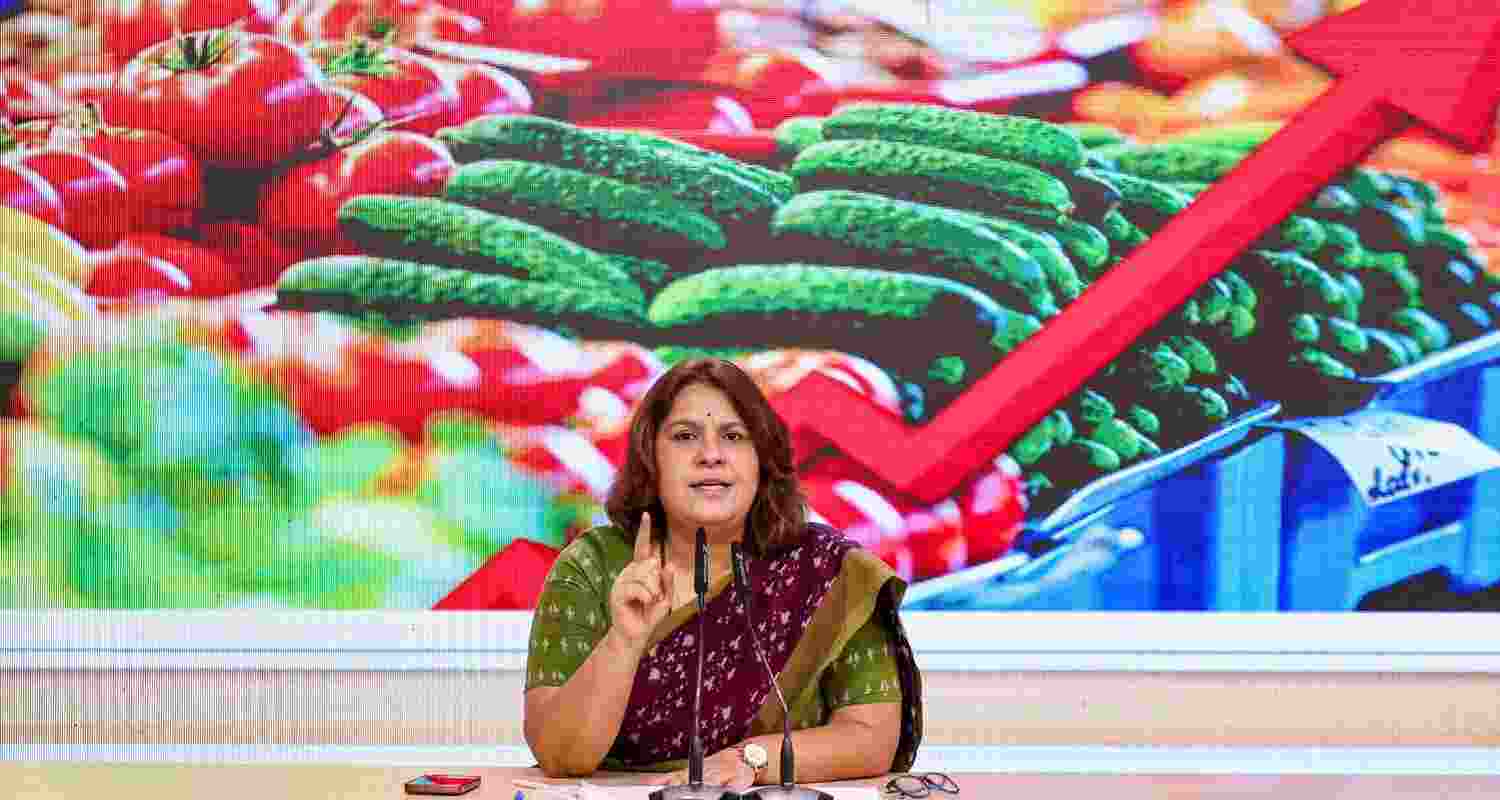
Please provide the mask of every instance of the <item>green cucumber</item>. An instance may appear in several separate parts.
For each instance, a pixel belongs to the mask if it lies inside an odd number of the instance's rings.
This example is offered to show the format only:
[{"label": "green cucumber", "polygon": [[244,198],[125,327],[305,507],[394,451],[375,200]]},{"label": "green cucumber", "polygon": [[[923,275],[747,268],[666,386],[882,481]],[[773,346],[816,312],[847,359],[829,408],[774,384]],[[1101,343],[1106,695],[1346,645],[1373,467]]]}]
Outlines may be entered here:
[{"label": "green cucumber", "polygon": [[1075,122],[1061,123],[1063,127],[1075,134],[1085,149],[1108,145],[1128,143],[1132,141],[1130,137],[1122,131],[1106,124],[1089,122]]},{"label": "green cucumber", "polygon": [[1130,146],[1118,146],[1108,154],[1121,172],[1164,182],[1190,182],[1213,183],[1228,174],[1246,155],[1243,151],[1231,148],[1208,145],[1164,142],[1155,144]]},{"label": "green cucumber", "polygon": [[1191,197],[1165,183],[1120,172],[1082,169],[1079,174],[1109,183],[1118,189],[1120,196],[1120,212],[1145,232],[1149,234],[1159,230],[1170,218],[1183,211],[1192,201]]},{"label": "green cucumber", "polygon": [[727,240],[719,224],[663,191],[546,163],[496,159],[460,165],[451,174],[444,188],[445,199],[538,225],[595,250],[645,256],[660,254],[668,260],[726,248]]},{"label": "green cucumber", "polygon": [[822,126],[825,139],[870,139],[926,145],[1028,164],[1045,170],[1063,173],[1075,171],[1085,163],[1085,148],[1079,136],[1065,127],[1028,116],[998,114],[949,108],[934,105],[866,103],[847,107],[826,118]]},{"label": "green cucumber", "polygon": [[1280,287],[1286,301],[1298,304],[1305,310],[1332,316],[1343,316],[1348,313],[1347,298],[1341,284],[1314,263],[1296,253],[1261,250],[1254,250],[1239,259],[1237,268]]},{"label": "green cucumber", "polygon": [[1095,225],[1072,218],[1058,220],[1016,214],[1004,216],[994,215],[996,219],[1004,219],[1028,226],[1034,230],[1051,236],[1063,247],[1073,264],[1091,279],[1096,278],[1103,272],[1102,268],[1110,257],[1110,241]]},{"label": "green cucumber", "polygon": [[1353,379],[1357,377],[1355,370],[1340,359],[1324,351],[1314,348],[1305,348],[1292,354],[1287,362],[1294,367],[1309,367],[1326,377]]},{"label": "green cucumber", "polygon": [[1069,410],[1070,416],[1076,417],[1084,426],[1091,427],[1099,425],[1106,420],[1114,417],[1116,413],[1113,403],[1105,396],[1096,390],[1087,387],[1080,390],[1070,399]]},{"label": "green cucumber", "polygon": [[1321,188],[1304,207],[1302,213],[1321,218],[1326,221],[1353,217],[1360,209],[1360,200],[1346,188],[1337,184],[1330,184]]},{"label": "green cucumber", "polygon": [[1146,436],[1151,437],[1157,436],[1160,431],[1160,421],[1156,414],[1144,406],[1138,403],[1134,403],[1120,416],[1134,428]]},{"label": "green cucumber", "polygon": [[1194,373],[1202,375],[1217,375],[1219,370],[1217,360],[1212,350],[1201,340],[1193,336],[1184,334],[1169,336],[1164,343],[1190,365]]},{"label": "green cucumber", "polygon": [[459,316],[497,318],[546,327],[585,338],[640,341],[650,335],[642,304],[620,292],[601,291],[593,287],[527,280],[373,256],[328,256],[301,261],[285,270],[276,283],[278,307],[360,314],[368,311],[394,320],[437,319]]},{"label": "green cucumber", "polygon": [[1176,144],[1222,147],[1240,151],[1253,151],[1270,139],[1284,125],[1282,121],[1262,121],[1261,120],[1208,125],[1170,136],[1160,141]]},{"label": "green cucumber", "polygon": [[1003,306],[1024,308],[1046,319],[1059,311],[1041,265],[1018,245],[948,209],[866,193],[843,190],[822,190],[799,194],[779,209],[770,222],[773,245],[792,259],[861,266],[868,265],[924,271],[965,283],[985,292]]},{"label": "green cucumber", "polygon": [[1305,346],[1316,346],[1322,337],[1322,327],[1319,323],[1317,315],[1303,312],[1292,315],[1288,321],[1288,331],[1291,341],[1297,344]]},{"label": "green cucumber", "polygon": [[1032,466],[1053,447],[1055,439],[1055,423],[1050,416],[1044,418],[1021,435],[1007,451],[1021,466]]},{"label": "green cucumber", "polygon": [[793,263],[712,268],[676,279],[656,293],[646,314],[663,341],[703,347],[816,348],[837,350],[863,356],[921,389],[923,406],[907,405],[908,418],[919,419],[930,409],[961,392],[965,386],[942,377],[957,362],[965,375],[984,375],[1004,355],[1041,328],[1036,318],[1009,311],[970,287],[945,278],[865,268]]},{"label": "green cucumber", "polygon": [[823,116],[797,115],[785,119],[773,128],[772,135],[776,145],[778,157],[785,163],[789,163],[803,150],[824,140],[822,132]]},{"label": "green cucumber", "polygon": [[1114,451],[1122,463],[1136,459],[1142,452],[1142,434],[1117,416],[1095,426],[1090,432],[1088,438],[1101,444]]},{"label": "green cucumber", "polygon": [[1417,342],[1424,356],[1447,348],[1452,342],[1451,334],[1447,326],[1428,313],[1418,308],[1403,308],[1388,314],[1385,319],[1387,325],[1409,336]]},{"label": "green cucumber", "polygon": [[1378,328],[1366,326],[1363,330],[1369,343],[1369,348],[1361,359],[1357,362],[1362,375],[1380,375],[1407,366],[1413,362],[1406,348],[1391,332]]},{"label": "green cucumber", "polygon": [[873,193],[916,202],[983,213],[1002,214],[1014,208],[1062,218],[1073,212],[1074,205],[1067,186],[1058,178],[1026,164],[924,145],[899,142],[849,139],[820,142],[802,150],[787,169],[801,190],[838,189]]},{"label": "green cucumber", "polygon": [[1049,415],[1054,424],[1054,443],[1061,445],[1066,445],[1074,438],[1075,430],[1071,418],[1064,408],[1056,408]]},{"label": "green cucumber", "polygon": [[624,140],[687,158],[698,159],[738,176],[760,187],[782,203],[796,192],[795,181],[783,172],[747,162],[661,134],[626,130],[610,130],[592,129],[594,135],[605,137],[618,137]]},{"label": "green cucumber", "polygon": [[1241,306],[1250,311],[1254,311],[1258,302],[1258,294],[1253,287],[1244,277],[1234,270],[1225,270],[1218,276],[1225,284],[1229,286],[1234,304]]},{"label": "green cucumber", "polygon": [[986,228],[1001,237],[1018,245],[1040,265],[1055,296],[1066,302],[1074,300],[1081,294],[1084,285],[1078,273],[1058,239],[1047,233],[1021,223],[1001,217],[964,213],[967,220]]},{"label": "green cucumber", "polygon": [[640,185],[658,187],[722,225],[762,225],[782,201],[776,193],[730,169],[706,159],[687,156],[662,147],[544,117],[532,115],[482,115],[459,126],[440,129],[436,136],[460,163],[494,159],[509,159],[545,162]]},{"label": "green cucumber", "polygon": [[513,278],[617,291],[638,302],[644,298],[638,286],[623,269],[603,255],[538,226],[438,198],[397,195],[369,194],[352,197],[341,205],[336,215],[340,231],[368,254],[403,261],[424,262]]}]

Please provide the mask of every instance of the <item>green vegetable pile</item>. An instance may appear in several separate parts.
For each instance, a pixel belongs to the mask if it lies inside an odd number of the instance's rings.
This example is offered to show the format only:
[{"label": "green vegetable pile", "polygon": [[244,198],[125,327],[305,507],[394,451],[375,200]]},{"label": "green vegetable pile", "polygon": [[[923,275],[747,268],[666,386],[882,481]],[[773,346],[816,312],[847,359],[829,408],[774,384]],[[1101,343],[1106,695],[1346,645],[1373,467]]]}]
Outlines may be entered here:
[{"label": "green vegetable pile", "polygon": [[[379,312],[390,317],[501,316],[588,338],[618,338],[653,346],[667,362],[698,353],[736,354],[781,347],[839,350],[884,368],[899,390],[904,415],[915,424],[929,419],[1239,163],[1269,133],[1262,127],[1147,145],[1105,128],[917,105],[869,103],[847,107],[825,118],[797,117],[776,129],[780,170],[747,164],[689,145],[644,134],[594,130],[536,116],[484,116],[438,134],[459,162],[442,198],[362,197],[340,209],[341,228],[366,254],[315,259],[288,270],[277,287],[284,306]],[[1324,188],[1012,445],[1036,501],[1049,503],[1103,475],[1197,440],[1307,374],[1344,378],[1385,373],[1491,329],[1494,289],[1463,234],[1443,225],[1439,192],[1422,181],[1360,168]]]},{"label": "green vegetable pile", "polygon": [[479,418],[454,415],[431,419],[425,445],[413,447],[384,425],[355,425],[321,438],[310,430],[273,384],[225,353],[166,335],[143,334],[92,349],[49,358],[22,378],[31,417],[0,424],[0,438],[9,447],[0,501],[0,608],[221,608],[225,607],[428,608],[521,533],[560,548],[566,531],[556,490],[514,466],[498,439]]}]

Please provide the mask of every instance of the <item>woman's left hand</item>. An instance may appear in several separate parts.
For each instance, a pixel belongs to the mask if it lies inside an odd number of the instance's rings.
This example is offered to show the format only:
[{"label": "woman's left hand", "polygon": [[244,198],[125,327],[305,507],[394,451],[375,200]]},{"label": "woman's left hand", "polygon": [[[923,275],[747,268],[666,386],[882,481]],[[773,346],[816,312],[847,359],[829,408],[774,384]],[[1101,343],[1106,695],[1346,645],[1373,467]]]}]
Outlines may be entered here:
[{"label": "woman's left hand", "polygon": [[[747,789],[754,784],[754,773],[751,767],[742,760],[737,750],[733,748],[727,748],[704,758],[703,777],[704,786],[724,786],[736,791]],[[677,785],[686,784],[689,776],[687,769],[683,769],[649,779],[645,782],[652,785]]]}]

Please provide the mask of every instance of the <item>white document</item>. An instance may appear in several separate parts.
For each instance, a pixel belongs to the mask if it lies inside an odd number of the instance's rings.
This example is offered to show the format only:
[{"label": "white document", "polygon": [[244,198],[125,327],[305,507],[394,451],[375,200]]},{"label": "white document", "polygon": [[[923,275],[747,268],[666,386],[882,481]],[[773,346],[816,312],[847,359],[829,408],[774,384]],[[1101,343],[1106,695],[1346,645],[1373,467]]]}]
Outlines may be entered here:
[{"label": "white document", "polygon": [[1307,436],[1329,453],[1344,469],[1367,505],[1376,506],[1405,498],[1500,467],[1500,453],[1460,426],[1391,411],[1366,410],[1339,417],[1314,417],[1271,423],[1267,426],[1297,431]]}]

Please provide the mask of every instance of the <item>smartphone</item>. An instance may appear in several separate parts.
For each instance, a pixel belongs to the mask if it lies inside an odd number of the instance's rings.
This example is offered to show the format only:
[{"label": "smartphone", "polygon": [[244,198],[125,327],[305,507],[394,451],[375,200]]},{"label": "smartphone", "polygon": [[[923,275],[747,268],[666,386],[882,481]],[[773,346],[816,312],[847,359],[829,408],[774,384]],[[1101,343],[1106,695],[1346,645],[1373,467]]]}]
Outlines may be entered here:
[{"label": "smartphone", "polygon": [[473,776],[438,774],[425,774],[404,783],[405,791],[409,794],[436,795],[459,795],[467,793],[478,787],[480,783],[480,776]]}]

